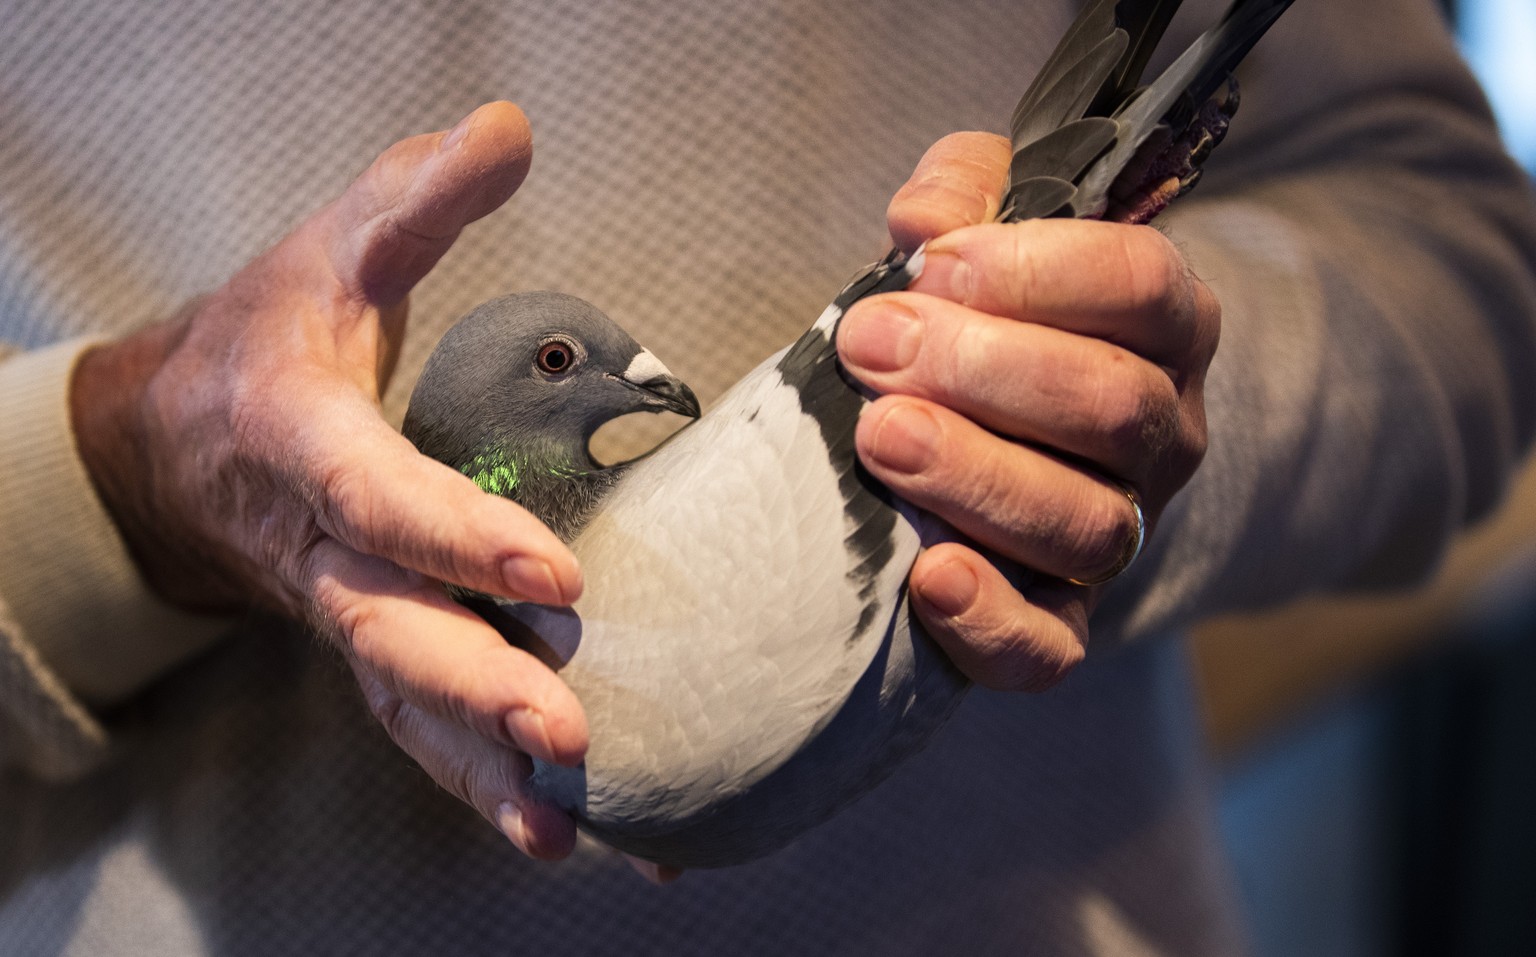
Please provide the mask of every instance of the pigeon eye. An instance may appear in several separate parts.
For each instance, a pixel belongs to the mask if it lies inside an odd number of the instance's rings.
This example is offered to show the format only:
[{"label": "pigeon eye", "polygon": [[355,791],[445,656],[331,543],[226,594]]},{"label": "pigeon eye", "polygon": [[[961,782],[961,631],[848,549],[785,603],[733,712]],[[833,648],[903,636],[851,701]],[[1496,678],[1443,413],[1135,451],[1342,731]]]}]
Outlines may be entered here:
[{"label": "pigeon eye", "polygon": [[556,375],[569,371],[576,362],[576,353],[572,344],[559,340],[544,343],[538,350],[536,361],[539,369],[546,374]]}]

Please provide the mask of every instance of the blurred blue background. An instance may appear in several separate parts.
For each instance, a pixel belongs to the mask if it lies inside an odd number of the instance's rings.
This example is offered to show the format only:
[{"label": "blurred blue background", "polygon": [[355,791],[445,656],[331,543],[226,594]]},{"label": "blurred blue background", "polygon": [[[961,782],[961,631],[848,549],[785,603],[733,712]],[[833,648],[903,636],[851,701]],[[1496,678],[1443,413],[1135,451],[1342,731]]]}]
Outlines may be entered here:
[{"label": "blurred blue background", "polygon": [[1487,89],[1510,149],[1528,170],[1536,171],[1536,0],[1458,0],[1453,10],[1465,55]]}]

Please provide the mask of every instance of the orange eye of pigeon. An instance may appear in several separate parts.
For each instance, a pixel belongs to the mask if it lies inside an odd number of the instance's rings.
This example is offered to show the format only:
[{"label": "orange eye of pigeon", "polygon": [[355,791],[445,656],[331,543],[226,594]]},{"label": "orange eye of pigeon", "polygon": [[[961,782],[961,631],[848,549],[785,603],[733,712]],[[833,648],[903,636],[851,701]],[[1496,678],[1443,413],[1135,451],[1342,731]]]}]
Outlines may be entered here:
[{"label": "orange eye of pigeon", "polygon": [[575,361],[574,349],[569,344],[558,340],[542,344],[537,354],[537,363],[540,370],[548,374],[558,374],[568,371]]}]

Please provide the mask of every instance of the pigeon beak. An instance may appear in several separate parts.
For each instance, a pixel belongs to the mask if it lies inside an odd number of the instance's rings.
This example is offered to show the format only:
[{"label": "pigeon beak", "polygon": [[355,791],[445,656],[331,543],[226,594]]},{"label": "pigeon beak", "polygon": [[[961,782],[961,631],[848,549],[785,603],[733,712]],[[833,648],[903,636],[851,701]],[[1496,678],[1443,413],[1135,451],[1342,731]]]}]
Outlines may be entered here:
[{"label": "pigeon beak", "polygon": [[694,393],[688,386],[675,376],[648,350],[642,350],[631,362],[629,367],[621,376],[616,376],[620,381],[642,393],[644,397],[642,408],[672,411],[690,418],[698,418],[701,413],[701,407]]},{"label": "pigeon beak", "polygon": [[701,406],[693,391],[679,379],[670,375],[662,375],[634,384],[639,390],[655,397],[655,407],[678,413],[690,418],[698,418],[701,414]]}]

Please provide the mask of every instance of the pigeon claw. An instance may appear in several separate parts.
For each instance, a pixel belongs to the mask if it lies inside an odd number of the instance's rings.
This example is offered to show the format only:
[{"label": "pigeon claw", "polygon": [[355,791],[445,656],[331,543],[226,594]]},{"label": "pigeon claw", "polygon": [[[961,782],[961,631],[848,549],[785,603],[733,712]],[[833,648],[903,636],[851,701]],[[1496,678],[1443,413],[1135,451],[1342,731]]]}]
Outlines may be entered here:
[{"label": "pigeon claw", "polygon": [[1240,100],[1237,81],[1229,75],[1226,89],[1202,105],[1185,128],[1176,135],[1164,126],[1149,138],[1110,189],[1110,206],[1102,218],[1119,223],[1145,224],[1161,212],[1176,198],[1191,190],[1200,178],[1204,162],[1225,137]]}]

